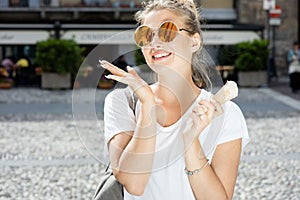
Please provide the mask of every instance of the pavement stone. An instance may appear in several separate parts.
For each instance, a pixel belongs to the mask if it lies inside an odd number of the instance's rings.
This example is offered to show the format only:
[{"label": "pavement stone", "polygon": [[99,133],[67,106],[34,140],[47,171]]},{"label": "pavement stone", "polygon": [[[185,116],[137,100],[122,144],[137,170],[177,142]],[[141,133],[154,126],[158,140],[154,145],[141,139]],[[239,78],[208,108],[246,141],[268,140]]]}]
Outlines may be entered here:
[{"label": "pavement stone", "polygon": [[[101,109],[97,110],[97,123],[92,122],[79,124],[85,132],[78,133],[72,112],[72,90],[56,91],[46,91],[38,89],[24,89],[18,88],[10,90],[0,90],[0,200],[15,199],[91,199],[105,166],[96,159],[98,156],[97,152],[103,148],[102,138],[103,132],[103,117]],[[267,88],[241,88],[238,98],[234,100],[243,110],[247,123],[251,140],[245,149],[241,160],[234,197],[235,200],[270,199],[300,199],[300,151],[299,147],[300,117],[300,111],[285,101],[294,102],[289,98],[280,98],[282,93],[276,92]],[[83,98],[78,100],[84,104],[94,103],[98,107],[103,106],[103,99],[110,90],[102,90],[92,91],[88,89],[79,91]],[[91,103],[87,98],[91,93],[95,93],[95,99]]]}]

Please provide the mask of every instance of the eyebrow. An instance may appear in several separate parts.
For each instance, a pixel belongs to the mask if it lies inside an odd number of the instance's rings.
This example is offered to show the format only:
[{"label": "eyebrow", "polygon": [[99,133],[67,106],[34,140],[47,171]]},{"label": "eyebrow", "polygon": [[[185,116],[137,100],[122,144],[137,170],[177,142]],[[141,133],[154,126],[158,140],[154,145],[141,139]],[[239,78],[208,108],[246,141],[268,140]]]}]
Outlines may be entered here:
[{"label": "eyebrow", "polygon": [[169,18],[165,18],[162,22],[169,21],[173,22],[174,21]]},{"label": "eyebrow", "polygon": [[[159,26],[163,23],[169,21],[169,22],[173,22],[174,23],[178,26],[174,21],[169,18],[164,18],[166,19],[163,19],[159,25]],[[143,22],[141,25],[145,25]],[[152,27],[152,25],[151,28],[155,28],[156,27]],[[147,26],[148,26],[148,25],[147,24]],[[150,26],[149,26],[149,27],[150,27]]]}]

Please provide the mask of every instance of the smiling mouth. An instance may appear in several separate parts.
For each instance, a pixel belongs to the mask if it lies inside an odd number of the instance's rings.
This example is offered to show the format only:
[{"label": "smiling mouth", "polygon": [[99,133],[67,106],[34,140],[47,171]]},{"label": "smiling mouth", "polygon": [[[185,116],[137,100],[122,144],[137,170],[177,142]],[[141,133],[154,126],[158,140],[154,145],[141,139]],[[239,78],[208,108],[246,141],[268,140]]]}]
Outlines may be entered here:
[{"label": "smiling mouth", "polygon": [[162,53],[154,55],[151,57],[155,60],[161,60],[166,58],[170,56],[172,53]]}]

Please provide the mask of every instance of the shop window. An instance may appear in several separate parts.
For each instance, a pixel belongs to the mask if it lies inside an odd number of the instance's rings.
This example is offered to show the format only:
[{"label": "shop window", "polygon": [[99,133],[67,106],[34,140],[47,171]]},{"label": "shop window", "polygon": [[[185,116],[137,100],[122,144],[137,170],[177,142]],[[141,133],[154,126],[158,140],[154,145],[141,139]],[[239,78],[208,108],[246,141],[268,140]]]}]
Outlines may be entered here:
[{"label": "shop window", "polygon": [[12,7],[28,7],[29,0],[10,0],[9,2],[9,6]]},{"label": "shop window", "polygon": [[82,5],[82,1],[80,0],[60,0],[60,5],[63,7],[71,7],[80,6]]}]

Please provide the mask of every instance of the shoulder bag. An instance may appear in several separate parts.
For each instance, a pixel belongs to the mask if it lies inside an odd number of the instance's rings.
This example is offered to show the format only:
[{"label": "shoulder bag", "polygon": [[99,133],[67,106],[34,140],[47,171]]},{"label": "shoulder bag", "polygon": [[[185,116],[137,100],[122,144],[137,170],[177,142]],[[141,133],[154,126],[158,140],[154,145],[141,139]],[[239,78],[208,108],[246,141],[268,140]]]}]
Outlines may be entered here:
[{"label": "shoulder bag", "polygon": [[[104,174],[101,179],[99,184],[93,197],[93,200],[123,200],[124,197],[123,188],[122,184],[118,182],[118,181],[113,174],[112,170],[109,163],[106,169]],[[125,93],[130,107],[133,111],[134,115],[135,113],[135,109],[137,98],[133,93],[132,95],[129,87],[128,87],[126,88],[125,89]]]}]

